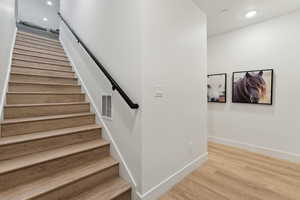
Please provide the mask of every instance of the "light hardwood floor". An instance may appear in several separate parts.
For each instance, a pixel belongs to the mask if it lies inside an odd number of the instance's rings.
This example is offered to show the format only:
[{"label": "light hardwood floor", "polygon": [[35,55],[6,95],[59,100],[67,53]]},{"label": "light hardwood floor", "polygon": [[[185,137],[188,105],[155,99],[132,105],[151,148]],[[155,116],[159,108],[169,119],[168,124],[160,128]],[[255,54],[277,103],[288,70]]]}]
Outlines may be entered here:
[{"label": "light hardwood floor", "polygon": [[300,200],[300,164],[292,163],[285,161],[275,159],[255,153],[251,153],[240,149],[214,143],[209,143],[209,159],[203,166],[195,171],[172,189],[172,190],[162,197],[160,200]]}]

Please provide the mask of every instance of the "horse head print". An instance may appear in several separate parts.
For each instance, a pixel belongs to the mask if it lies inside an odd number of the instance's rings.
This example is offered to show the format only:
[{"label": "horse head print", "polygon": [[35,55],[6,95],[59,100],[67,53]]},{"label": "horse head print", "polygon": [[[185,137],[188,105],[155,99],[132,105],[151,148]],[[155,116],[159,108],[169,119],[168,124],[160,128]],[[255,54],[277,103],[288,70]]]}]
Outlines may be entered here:
[{"label": "horse head print", "polygon": [[252,72],[246,72],[243,78],[241,78],[235,82],[234,81],[233,90],[233,102],[247,103],[251,103],[255,104],[260,103],[260,100],[266,96],[266,82],[264,79],[263,74],[264,76],[264,71],[261,70],[256,73]]}]

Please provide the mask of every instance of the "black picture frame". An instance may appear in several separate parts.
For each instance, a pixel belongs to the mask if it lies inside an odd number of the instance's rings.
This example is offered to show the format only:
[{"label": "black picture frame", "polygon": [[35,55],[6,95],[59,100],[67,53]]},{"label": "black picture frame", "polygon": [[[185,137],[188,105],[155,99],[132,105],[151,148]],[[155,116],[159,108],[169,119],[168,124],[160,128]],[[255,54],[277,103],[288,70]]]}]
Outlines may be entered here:
[{"label": "black picture frame", "polygon": [[[273,105],[273,96],[274,78],[274,69],[270,68],[270,69],[250,70],[246,71],[237,71],[232,73],[232,103],[248,104],[261,105]],[[235,93],[235,85],[234,80],[235,82],[235,75],[239,73],[248,73],[259,72],[261,71],[266,72],[271,72],[271,79],[270,84],[271,82],[270,91],[270,103],[258,103],[246,102],[236,101],[234,97]]]},{"label": "black picture frame", "polygon": [[218,103],[223,104],[227,103],[227,73],[219,73],[217,74],[211,74],[207,75],[207,78],[214,76],[224,76],[224,82],[225,80],[224,84],[225,90],[224,97],[224,101],[213,101],[209,100],[209,98],[207,99],[208,103]]}]

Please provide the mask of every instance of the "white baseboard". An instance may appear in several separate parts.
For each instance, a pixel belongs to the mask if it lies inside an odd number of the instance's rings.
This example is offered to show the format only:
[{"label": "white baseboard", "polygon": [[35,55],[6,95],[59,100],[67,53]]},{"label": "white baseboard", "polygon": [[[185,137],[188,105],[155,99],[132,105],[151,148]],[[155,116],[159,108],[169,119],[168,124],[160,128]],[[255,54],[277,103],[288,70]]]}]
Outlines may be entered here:
[{"label": "white baseboard", "polygon": [[157,199],[162,195],[164,194],[179,182],[186,176],[202,165],[208,158],[208,153],[205,153],[189,163],[181,169],[176,172],[167,178],[157,185],[152,188],[146,192],[142,194],[138,192],[137,193],[138,198],[141,200],[153,200]]},{"label": "white baseboard", "polygon": [[272,157],[289,161],[299,163],[300,161],[300,155],[275,149],[268,148],[251,144],[244,143],[237,141],[211,136],[209,136],[209,141],[210,141],[222,144],[236,147],[241,148],[247,150],[251,152],[259,153],[264,155]]},{"label": "white baseboard", "polygon": [[3,119],[3,112],[4,106],[6,102],[6,94],[8,89],[8,85],[11,69],[13,54],[13,52],[15,44],[17,31],[17,26],[13,34],[13,39],[11,45],[9,57],[9,63],[7,67],[8,67],[7,73],[5,79],[3,91],[0,102],[0,119]]},{"label": "white baseboard", "polygon": [[[85,83],[81,77],[79,72],[77,68],[78,68],[73,59],[69,50],[63,40],[62,41],[60,37],[60,41],[69,59],[72,66],[75,71],[79,81],[83,88],[83,90],[87,96],[88,101],[91,103],[91,108],[96,115],[97,119],[98,119],[105,130],[105,134],[107,134],[107,139],[108,137],[110,144],[111,142],[111,147],[114,151],[116,155],[116,159],[120,162],[120,170],[125,171],[125,173],[126,177],[123,177],[131,183],[132,187],[133,195],[135,195],[134,192],[136,190],[137,186],[136,180],[135,180],[129,167],[124,157],[119,149],[117,144],[112,136],[112,135],[101,115],[96,106],[96,104],[89,92],[89,91]],[[77,42],[76,45],[78,45]]]}]

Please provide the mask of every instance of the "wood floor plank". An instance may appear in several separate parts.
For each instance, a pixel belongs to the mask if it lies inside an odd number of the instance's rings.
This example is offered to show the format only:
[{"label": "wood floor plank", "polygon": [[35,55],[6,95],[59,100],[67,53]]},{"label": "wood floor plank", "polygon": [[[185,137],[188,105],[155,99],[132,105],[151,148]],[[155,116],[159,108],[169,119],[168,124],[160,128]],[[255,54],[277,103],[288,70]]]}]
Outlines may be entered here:
[{"label": "wood floor plank", "polygon": [[207,162],[200,168],[196,170],[187,177],[168,192],[159,199],[161,200],[300,200],[300,163],[293,163],[250,152],[237,148],[210,142],[208,146],[209,158]]},{"label": "wood floor plank", "polygon": [[300,164],[296,163],[292,163],[287,161],[282,160],[278,160],[278,159],[256,153],[254,153],[248,154],[248,152],[244,150],[235,148],[234,147],[224,146],[226,145],[211,143],[210,141],[209,146],[209,148],[212,149],[219,150],[229,154],[233,153],[242,157],[245,156],[247,157],[245,158],[250,158],[258,161],[262,161],[271,165],[281,166],[282,167],[293,170],[300,172]]}]

